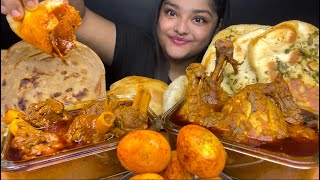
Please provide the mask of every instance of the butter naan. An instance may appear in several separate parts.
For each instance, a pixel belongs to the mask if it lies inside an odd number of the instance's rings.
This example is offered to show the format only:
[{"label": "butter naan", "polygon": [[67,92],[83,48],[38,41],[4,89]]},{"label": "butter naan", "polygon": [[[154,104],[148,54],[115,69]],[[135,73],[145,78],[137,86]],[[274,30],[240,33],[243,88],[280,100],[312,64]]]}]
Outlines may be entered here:
[{"label": "butter naan", "polygon": [[278,74],[284,75],[283,76],[288,85],[295,102],[303,109],[310,111],[316,114],[319,114],[319,29],[311,24],[296,20],[283,22],[273,27],[251,40],[248,50],[248,58],[249,62],[256,72],[258,82],[270,82],[275,79]]},{"label": "butter naan", "polygon": [[254,71],[248,61],[248,46],[251,39],[266,31],[270,26],[261,25],[253,24],[241,24],[231,26],[221,31],[215,35],[208,48],[203,58],[201,63],[205,66],[206,72],[210,73],[215,69],[216,57],[216,53],[215,42],[220,39],[227,39],[232,41],[234,46],[234,52],[233,56],[235,60],[242,64],[238,66],[238,74],[235,74],[231,64],[226,64],[223,71],[223,81],[221,85],[226,92],[230,95],[232,95],[238,92],[247,85],[256,83],[257,81],[256,75]]},{"label": "butter naan", "polygon": [[54,56],[58,56],[62,58],[75,46],[76,37],[75,36],[75,32],[82,21],[81,17],[74,7],[70,6],[67,1],[63,0],[46,0],[41,2],[36,10],[30,11],[26,9],[24,17],[21,21],[15,21],[9,13],[6,17],[8,22],[12,30],[22,39],[28,42],[37,48],[50,55]]},{"label": "butter naan", "polygon": [[53,57],[37,49],[30,44],[24,41],[20,41],[9,48],[1,61],[1,119],[9,108],[12,108],[24,111],[30,104],[51,98],[53,98],[65,104],[100,98],[105,98],[106,94],[105,73],[105,69],[103,64],[98,55],[89,48],[83,44],[76,42],[77,46],[68,53],[65,58],[68,63],[64,63],[62,59]]}]

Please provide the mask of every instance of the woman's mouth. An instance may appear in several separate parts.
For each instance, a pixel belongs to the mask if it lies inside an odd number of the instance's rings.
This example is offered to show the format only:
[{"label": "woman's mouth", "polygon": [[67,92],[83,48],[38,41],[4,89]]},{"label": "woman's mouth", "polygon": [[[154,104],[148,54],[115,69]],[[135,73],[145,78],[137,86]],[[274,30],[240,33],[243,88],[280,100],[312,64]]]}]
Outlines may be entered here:
[{"label": "woman's mouth", "polygon": [[177,36],[173,36],[169,38],[171,39],[171,41],[176,45],[181,46],[186,44],[190,42],[190,41],[183,38],[175,37]]}]

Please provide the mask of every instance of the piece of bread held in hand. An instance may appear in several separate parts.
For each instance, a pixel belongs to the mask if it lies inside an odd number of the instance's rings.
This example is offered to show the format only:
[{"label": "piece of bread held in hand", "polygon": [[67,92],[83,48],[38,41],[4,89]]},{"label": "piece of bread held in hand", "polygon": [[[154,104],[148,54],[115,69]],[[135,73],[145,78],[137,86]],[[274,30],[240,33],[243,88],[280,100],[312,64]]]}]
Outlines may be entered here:
[{"label": "piece of bread held in hand", "polygon": [[163,113],[163,94],[166,89],[167,89],[168,85],[164,82],[159,80],[141,76],[129,76],[122,79],[111,84],[110,89],[107,94],[111,94],[110,93],[118,95],[135,95],[138,85],[142,85],[146,88],[148,89],[151,94],[151,100],[149,105],[151,109],[155,112],[156,115],[161,116]]},{"label": "piece of bread held in hand", "polygon": [[75,47],[75,43],[76,39],[75,32],[79,26],[83,22],[78,12],[74,7],[70,6],[66,0],[45,0],[40,3],[37,9],[32,11],[25,9],[25,14],[22,20],[18,21],[13,19],[13,18],[9,13],[6,17],[11,29],[22,39],[44,52],[52,56],[57,56],[63,59],[66,54],[73,48]]}]

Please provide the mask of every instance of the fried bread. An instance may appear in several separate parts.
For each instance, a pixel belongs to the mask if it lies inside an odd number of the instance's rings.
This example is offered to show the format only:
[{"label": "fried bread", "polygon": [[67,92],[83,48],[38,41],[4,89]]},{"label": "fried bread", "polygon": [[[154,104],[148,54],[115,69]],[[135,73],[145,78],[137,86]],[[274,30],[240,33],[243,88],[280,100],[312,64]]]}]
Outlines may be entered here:
[{"label": "fried bread", "polygon": [[113,93],[111,94],[122,95],[126,94],[129,95],[135,95],[135,91],[136,92],[139,85],[142,85],[151,92],[151,100],[149,105],[152,110],[157,114],[155,115],[161,116],[163,113],[163,94],[166,89],[167,89],[168,85],[164,82],[159,80],[146,77],[138,76],[129,76],[112,83],[108,92],[108,94]]}]

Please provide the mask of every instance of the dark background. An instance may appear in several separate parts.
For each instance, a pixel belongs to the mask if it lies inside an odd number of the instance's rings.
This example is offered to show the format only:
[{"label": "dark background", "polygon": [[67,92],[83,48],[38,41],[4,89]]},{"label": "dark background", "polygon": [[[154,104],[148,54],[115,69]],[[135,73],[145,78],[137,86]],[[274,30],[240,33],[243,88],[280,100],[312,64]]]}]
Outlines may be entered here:
[{"label": "dark background", "polygon": [[[231,13],[229,25],[240,24],[251,24],[274,25],[283,21],[290,20],[299,20],[304,21],[319,27],[319,0],[240,0],[230,0],[230,7]],[[160,1],[161,0],[86,0],[86,3],[89,8],[102,16],[114,21],[132,24],[145,29],[145,30],[150,31],[153,22],[155,9]],[[16,42],[20,40],[11,30],[8,25],[4,15],[1,14],[1,34],[0,39],[1,45],[1,49],[6,49]]]},{"label": "dark background", "polygon": [[319,0],[230,0],[231,4],[231,24],[237,24],[241,23],[248,24],[253,24],[274,25],[283,21],[290,20],[299,20],[307,22],[314,25],[319,28]]}]

